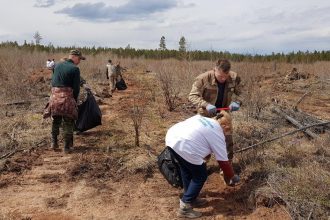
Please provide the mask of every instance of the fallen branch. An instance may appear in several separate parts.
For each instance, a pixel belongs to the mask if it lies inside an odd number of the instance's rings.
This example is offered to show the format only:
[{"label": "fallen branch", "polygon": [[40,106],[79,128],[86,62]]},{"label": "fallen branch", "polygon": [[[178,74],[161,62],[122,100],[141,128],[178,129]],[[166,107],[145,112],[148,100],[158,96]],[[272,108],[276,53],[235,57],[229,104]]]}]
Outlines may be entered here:
[{"label": "fallen branch", "polygon": [[266,143],[279,139],[284,137],[298,132],[315,126],[325,125],[330,124],[330,121],[326,122],[324,122],[311,125],[306,126],[283,134],[277,137],[272,138],[261,142],[244,148],[240,149],[236,151],[233,152],[237,153],[242,152],[253,148],[257,146],[259,146]]},{"label": "fallen branch", "polygon": [[22,101],[16,101],[7,103],[3,103],[0,105],[8,105],[6,106],[14,105],[18,105],[31,104],[31,101],[29,100],[25,100],[27,101],[24,100]]},{"label": "fallen branch", "polygon": [[[297,127],[300,128],[305,127],[302,124],[292,117],[286,114],[282,111],[276,108],[274,108],[273,111],[277,113],[283,117],[288,121]],[[316,139],[318,136],[314,133],[310,131],[308,131],[302,130],[306,135],[312,138]]]},{"label": "fallen branch", "polygon": [[303,95],[296,103],[293,107],[293,108],[296,112],[298,109],[297,107],[300,102],[309,94],[310,94],[310,91],[309,91],[304,94]]},{"label": "fallen branch", "polygon": [[0,160],[6,158],[7,158],[13,155],[18,152],[24,151],[24,149],[16,149],[12,151],[7,153],[8,154],[4,154],[4,155],[0,157]]}]

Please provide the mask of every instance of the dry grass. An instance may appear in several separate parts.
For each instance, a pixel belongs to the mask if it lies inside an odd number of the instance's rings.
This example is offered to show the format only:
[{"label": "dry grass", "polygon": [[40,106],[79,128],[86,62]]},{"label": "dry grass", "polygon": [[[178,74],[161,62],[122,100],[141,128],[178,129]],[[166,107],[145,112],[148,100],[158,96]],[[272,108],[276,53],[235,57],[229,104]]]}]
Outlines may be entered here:
[{"label": "dry grass", "polygon": [[[129,73],[124,73],[124,77],[130,77],[147,102],[144,106],[144,111],[148,113],[144,118],[139,128],[140,148],[134,146],[134,126],[121,126],[129,123],[129,117],[111,121],[111,125],[105,125],[103,133],[97,133],[98,137],[88,139],[106,153],[99,152],[90,157],[83,155],[77,156],[75,166],[69,168],[67,173],[72,179],[89,178],[119,178],[122,174],[115,173],[115,168],[130,174],[142,173],[146,175],[151,175],[154,168],[153,158],[148,154],[157,154],[163,149],[165,133],[169,126],[189,116],[194,114],[187,100],[193,81],[197,75],[212,68],[214,64],[208,61],[186,61],[166,60],[160,61],[140,59],[119,59],[109,54],[98,54],[94,56],[87,56],[87,60],[80,63],[81,74],[93,89],[98,90],[99,84],[105,82],[105,64],[109,58],[115,61],[120,61],[122,66],[129,68]],[[293,218],[301,218],[326,219],[329,215],[330,155],[328,151],[330,140],[328,136],[322,135],[323,139],[313,142],[307,141],[301,133],[265,145],[255,150],[236,155],[235,163],[240,166],[242,178],[249,183],[237,200],[242,201],[249,198],[254,198],[254,206],[259,205],[269,206],[278,202],[284,202]],[[278,104],[290,106],[309,89],[312,93],[298,106],[308,110],[308,106],[315,105],[322,100],[322,111],[317,112],[320,118],[329,118],[329,110],[326,104],[329,99],[329,76],[330,62],[319,62],[312,64],[295,64],[277,63],[275,70],[273,62],[265,63],[245,63],[232,63],[232,69],[241,75],[243,86],[243,105],[241,111],[233,114],[237,147],[244,147],[274,136],[287,130],[286,122],[273,115],[269,110],[275,99]],[[28,105],[0,105],[2,124],[0,131],[0,156],[17,148],[30,148],[43,141],[49,144],[50,122],[41,120],[41,112],[47,100],[39,98],[49,91],[49,81],[41,81],[31,85],[29,81],[31,73],[43,71],[47,58],[61,59],[66,54],[49,54],[36,51],[32,52],[4,49],[0,49],[0,97],[3,103],[21,100],[32,100]],[[316,76],[308,81],[284,82],[284,77],[293,67]],[[161,76],[166,76],[165,80],[169,89],[167,95],[162,88]],[[257,198],[265,198],[267,202],[262,202]],[[110,155],[119,160],[114,161]],[[175,111],[169,112],[166,107],[170,109]]]}]

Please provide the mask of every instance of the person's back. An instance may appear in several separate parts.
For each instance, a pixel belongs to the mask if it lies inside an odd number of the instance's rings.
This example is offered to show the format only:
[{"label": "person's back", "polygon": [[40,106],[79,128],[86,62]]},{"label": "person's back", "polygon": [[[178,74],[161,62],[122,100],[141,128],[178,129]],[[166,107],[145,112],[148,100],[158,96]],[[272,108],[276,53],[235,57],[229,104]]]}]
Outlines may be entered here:
[{"label": "person's back", "polygon": [[214,152],[218,160],[228,160],[227,155],[225,142],[225,138],[221,128],[219,124],[216,120],[198,115],[192,117],[181,122],[176,124],[169,129],[165,139],[166,139],[166,145],[172,147],[178,154],[186,159],[191,163],[196,164],[202,164],[205,157],[213,152]]},{"label": "person's back", "polygon": [[78,67],[70,60],[66,60],[66,61],[60,63],[55,67],[53,76],[52,77],[52,87],[69,87],[73,89],[74,98],[77,99],[79,93],[80,85],[80,72]]},{"label": "person's back", "polygon": [[118,76],[117,71],[116,64],[115,66],[112,62],[112,60],[108,60],[108,62],[106,66],[106,76],[108,80],[109,78],[110,92],[110,96],[112,96],[112,94],[115,90],[116,88],[117,76]]},{"label": "person's back", "polygon": [[116,72],[116,66],[111,63],[107,63],[106,68],[107,66],[107,70],[108,76],[113,76]]},{"label": "person's back", "polygon": [[77,100],[80,90],[80,71],[77,66],[81,60],[85,60],[80,51],[78,50],[71,50],[68,58],[62,62],[58,63],[55,67],[54,73],[52,77],[52,85],[50,101],[49,105],[52,118],[51,143],[51,148],[55,150],[59,149],[58,138],[59,133],[61,125],[63,127],[64,147],[64,152],[68,154],[73,146],[73,134],[74,122],[78,117],[77,104]]}]

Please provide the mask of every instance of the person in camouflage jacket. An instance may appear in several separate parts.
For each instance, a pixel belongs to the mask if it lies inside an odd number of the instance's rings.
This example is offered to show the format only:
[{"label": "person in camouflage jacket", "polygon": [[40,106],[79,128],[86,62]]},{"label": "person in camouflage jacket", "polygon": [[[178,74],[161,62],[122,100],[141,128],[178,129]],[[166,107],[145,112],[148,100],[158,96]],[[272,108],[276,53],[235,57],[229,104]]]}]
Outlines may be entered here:
[{"label": "person in camouflage jacket", "polygon": [[73,145],[73,138],[74,120],[78,118],[77,105],[77,100],[80,90],[80,71],[77,66],[81,60],[85,60],[80,51],[78,50],[71,50],[69,55],[69,59],[65,60],[57,65],[54,70],[54,74],[52,76],[52,92],[49,103],[50,109],[50,113],[53,119],[52,123],[51,140],[51,147],[55,150],[59,148],[58,144],[58,140],[59,130],[63,121],[64,150],[65,153],[69,153]]},{"label": "person in camouflage jacket", "polygon": [[[230,111],[235,111],[239,109],[241,101],[238,96],[241,94],[241,79],[236,72],[229,70],[231,69],[231,65],[229,61],[225,59],[218,60],[214,69],[201,74],[195,80],[188,98],[197,108],[197,112],[202,115],[208,117],[213,117],[217,112],[217,108],[222,108],[229,107]],[[226,139],[228,158],[232,161],[233,155],[233,142],[232,133],[233,133],[231,116],[227,115],[228,120],[223,120],[222,126],[227,128],[224,131]],[[237,96],[237,100],[234,101],[232,100],[234,95]],[[222,114],[226,114],[223,111]]]}]

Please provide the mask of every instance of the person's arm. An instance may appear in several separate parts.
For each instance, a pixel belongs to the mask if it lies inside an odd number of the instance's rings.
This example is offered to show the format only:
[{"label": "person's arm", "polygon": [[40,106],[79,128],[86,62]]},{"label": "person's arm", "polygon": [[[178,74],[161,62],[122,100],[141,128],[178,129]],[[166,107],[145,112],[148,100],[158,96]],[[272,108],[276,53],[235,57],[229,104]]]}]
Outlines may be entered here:
[{"label": "person's arm", "polygon": [[106,67],[106,78],[109,79],[108,67]]},{"label": "person's arm", "polygon": [[206,106],[211,103],[209,103],[204,100],[202,96],[203,92],[203,79],[197,77],[195,81],[192,86],[192,90],[190,92],[188,98],[190,102],[191,102],[198,107],[201,107],[206,108]]},{"label": "person's arm", "polygon": [[80,71],[78,67],[76,67],[75,70],[73,82],[73,95],[75,100],[77,101],[80,90]]},{"label": "person's arm", "polygon": [[218,161],[218,163],[220,167],[224,174],[224,178],[227,183],[226,179],[227,180],[230,180],[235,174],[234,175],[234,171],[230,162],[228,161]]},{"label": "person's arm", "polygon": [[242,103],[242,99],[241,95],[242,93],[242,89],[241,78],[238,76],[236,76],[235,83],[234,94],[236,95],[235,100],[236,101],[241,105]]},{"label": "person's arm", "polygon": [[225,183],[229,186],[235,186],[240,180],[240,179],[238,175],[235,175],[233,168],[230,162],[228,161],[218,161],[220,167],[223,172],[224,176],[223,175]]}]

